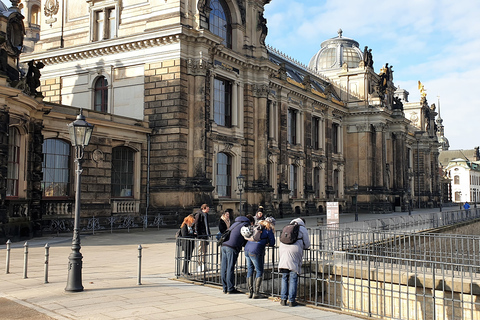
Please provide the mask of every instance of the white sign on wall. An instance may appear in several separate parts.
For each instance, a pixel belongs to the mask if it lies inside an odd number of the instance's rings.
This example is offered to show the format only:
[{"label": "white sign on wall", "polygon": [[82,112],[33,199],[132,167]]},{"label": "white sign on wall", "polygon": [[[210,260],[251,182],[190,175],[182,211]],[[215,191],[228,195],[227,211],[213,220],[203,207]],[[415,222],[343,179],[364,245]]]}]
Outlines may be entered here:
[{"label": "white sign on wall", "polygon": [[334,224],[338,224],[339,222],[339,207],[338,202],[327,202],[327,225]]}]

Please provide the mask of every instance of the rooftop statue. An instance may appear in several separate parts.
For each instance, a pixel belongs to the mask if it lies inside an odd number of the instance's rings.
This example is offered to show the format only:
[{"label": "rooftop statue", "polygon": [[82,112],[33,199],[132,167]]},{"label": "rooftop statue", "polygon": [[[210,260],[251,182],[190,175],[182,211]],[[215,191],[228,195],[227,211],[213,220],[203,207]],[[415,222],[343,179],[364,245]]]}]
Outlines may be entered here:
[{"label": "rooftop statue", "polygon": [[420,92],[421,97],[424,98],[425,98],[427,94],[423,84],[422,85],[421,81],[418,81],[418,88]]}]

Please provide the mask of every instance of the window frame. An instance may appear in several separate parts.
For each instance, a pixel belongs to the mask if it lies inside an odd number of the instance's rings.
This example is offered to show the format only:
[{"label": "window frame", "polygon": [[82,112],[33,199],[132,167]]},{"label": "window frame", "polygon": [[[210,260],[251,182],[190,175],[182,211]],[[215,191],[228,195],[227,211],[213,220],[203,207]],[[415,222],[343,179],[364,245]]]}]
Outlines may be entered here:
[{"label": "window frame", "polygon": [[298,144],[297,143],[297,122],[298,112],[297,110],[293,108],[289,108],[288,110],[287,121],[287,142],[292,145]]},{"label": "window frame", "polygon": [[[217,194],[219,198],[231,198],[232,194],[232,156],[224,152],[218,152],[216,156],[215,177],[215,189]],[[221,162],[221,157],[227,161],[225,162]],[[220,171],[224,171],[224,173],[220,175]],[[220,192],[221,189],[226,192]],[[225,184],[220,184],[221,181]]]},{"label": "window frame", "polygon": [[[232,47],[232,40],[233,36],[232,27],[232,17],[228,5],[222,0],[210,0],[210,11],[208,21],[208,27],[209,31],[223,39],[222,44],[231,49]],[[221,28],[220,18],[224,21],[225,27]],[[215,13],[219,13],[223,14],[223,18],[219,15]],[[219,7],[214,7],[217,3]]]},{"label": "window frame", "polygon": [[[90,41],[95,42],[113,39],[118,37],[118,33],[120,17],[120,11],[119,0],[107,0],[100,2],[94,3],[90,8]],[[99,31],[97,15],[102,11],[103,15],[101,30]]]},{"label": "window frame", "polygon": [[[232,81],[222,77],[215,76],[213,79],[214,82],[213,87],[213,119],[215,123],[219,126],[230,128],[232,127],[232,114],[234,111],[232,107],[233,91],[233,83]],[[216,85],[221,85],[224,87],[219,87]]]},{"label": "window frame", "polygon": [[290,164],[289,177],[290,199],[291,198],[295,199],[298,198],[298,166],[292,163]]},{"label": "window frame", "polygon": [[[43,199],[66,199],[71,197],[72,161],[72,147],[70,143],[64,140],[56,138],[49,138],[44,140],[42,147],[43,158],[42,163],[42,171],[43,177],[41,182],[42,196]],[[65,194],[61,195],[56,194],[54,195],[46,195],[46,184],[49,183],[62,183],[66,185],[62,188],[65,190]],[[49,146],[45,144],[52,142],[50,141],[59,142],[66,152],[68,149],[68,154],[62,153],[50,153],[45,149]],[[58,182],[56,178],[51,181],[46,181],[47,174],[46,169],[50,170],[54,173],[55,178],[57,176],[58,171],[63,170],[67,175],[66,181],[62,181]],[[65,158],[63,162],[66,166],[59,167],[55,165],[52,167],[46,167],[47,163],[53,160],[49,157],[53,157],[54,164],[58,163],[59,158]],[[52,150],[56,152],[59,147],[55,145]]]},{"label": "window frame", "polygon": [[[111,197],[115,199],[128,199],[135,198],[135,185],[136,165],[135,167],[136,159],[136,151],[131,148],[124,146],[119,146],[112,148],[111,173]],[[130,190],[130,192],[126,194],[122,195],[122,191],[117,193],[116,186],[121,186],[118,190]],[[115,165],[116,160],[120,162],[120,166]],[[117,157],[117,152],[120,153],[120,157]],[[120,168],[118,172],[116,170],[119,166]]]},{"label": "window frame", "polygon": [[[101,75],[96,78],[93,83],[93,93],[94,91],[93,100],[93,110],[95,111],[107,113],[108,111],[108,106],[109,86],[107,78],[105,76]],[[100,100],[101,100],[99,104],[97,104],[97,95],[100,95]],[[100,87],[96,85],[100,82],[100,81],[104,81],[103,82]]]},{"label": "window frame", "polygon": [[[21,134],[19,129],[13,126],[9,127],[8,153],[7,167],[6,190],[6,198],[19,198],[20,169],[21,143]],[[15,139],[15,144],[11,144],[13,139]],[[13,181],[13,187],[10,189],[10,185]],[[9,195],[9,190],[13,191]]]}]

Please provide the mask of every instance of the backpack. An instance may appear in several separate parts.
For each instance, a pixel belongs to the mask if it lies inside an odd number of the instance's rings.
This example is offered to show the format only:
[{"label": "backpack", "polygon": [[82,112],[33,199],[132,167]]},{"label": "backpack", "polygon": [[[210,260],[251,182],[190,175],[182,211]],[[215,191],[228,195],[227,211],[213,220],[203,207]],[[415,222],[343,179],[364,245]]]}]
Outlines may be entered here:
[{"label": "backpack", "polygon": [[263,227],[260,225],[254,225],[252,228],[252,234],[251,238],[256,242],[260,241],[261,236],[263,231]]},{"label": "backpack", "polygon": [[284,227],[280,236],[280,242],[284,243],[285,244],[293,244],[298,240],[299,232],[300,225],[296,222],[292,222]]}]

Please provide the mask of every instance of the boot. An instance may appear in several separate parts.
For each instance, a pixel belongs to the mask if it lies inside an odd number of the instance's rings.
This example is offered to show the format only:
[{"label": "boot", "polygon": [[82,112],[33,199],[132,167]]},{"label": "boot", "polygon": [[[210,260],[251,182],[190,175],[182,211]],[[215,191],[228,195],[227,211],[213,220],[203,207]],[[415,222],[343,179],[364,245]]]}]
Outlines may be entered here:
[{"label": "boot", "polygon": [[256,278],[255,281],[255,288],[253,296],[254,299],[257,299],[261,297],[260,292],[260,290],[262,282],[262,278]]},{"label": "boot", "polygon": [[249,293],[249,294],[248,298],[252,298],[253,296],[253,285],[254,279],[253,277],[249,277],[247,278],[247,282]]}]

